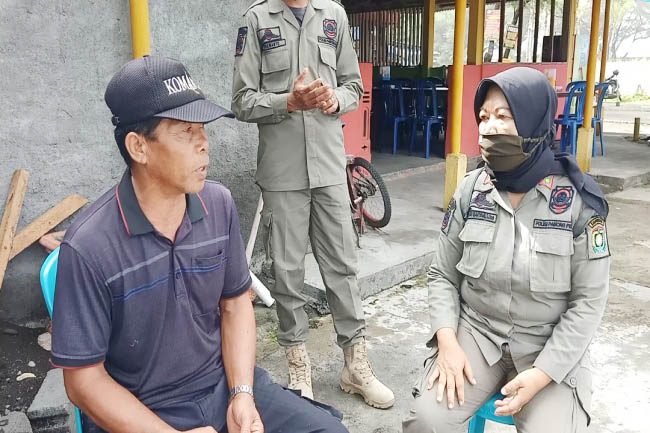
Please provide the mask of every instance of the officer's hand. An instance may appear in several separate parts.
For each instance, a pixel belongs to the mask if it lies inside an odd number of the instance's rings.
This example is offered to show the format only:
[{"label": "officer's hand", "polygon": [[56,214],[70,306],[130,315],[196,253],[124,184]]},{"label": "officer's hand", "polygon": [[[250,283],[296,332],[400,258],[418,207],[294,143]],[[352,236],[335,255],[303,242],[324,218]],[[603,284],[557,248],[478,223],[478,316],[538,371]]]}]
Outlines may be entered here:
[{"label": "officer's hand", "polygon": [[337,97],[335,93],[333,91],[332,93],[332,97],[327,101],[321,104],[324,106],[320,109],[326,114],[333,114],[337,112],[339,108],[339,102]]},{"label": "officer's hand", "polygon": [[254,402],[253,398],[248,394],[242,393],[235,396],[229,405],[227,412],[227,425],[229,433],[264,433],[264,427]]},{"label": "officer's hand", "polygon": [[517,413],[540,391],[551,382],[551,378],[543,371],[537,368],[531,368],[520,373],[503,387],[501,391],[506,397],[502,400],[498,400],[494,403],[497,407],[495,414],[501,416],[509,416]]},{"label": "officer's hand", "polygon": [[331,99],[333,92],[331,86],[325,84],[320,78],[307,85],[304,82],[308,72],[306,67],[295,80],[292,92],[288,96],[288,112],[299,111],[304,111],[323,107],[322,104]]},{"label": "officer's hand", "polygon": [[448,407],[450,409],[454,408],[455,393],[457,392],[458,400],[460,405],[464,404],[464,375],[471,384],[475,386],[476,382],[470,364],[463,350],[458,343],[454,331],[449,328],[444,328],[437,331],[436,335],[438,339],[438,355],[432,372],[428,380],[428,389],[432,389],[436,380],[438,380],[437,401],[441,402],[446,388]]}]

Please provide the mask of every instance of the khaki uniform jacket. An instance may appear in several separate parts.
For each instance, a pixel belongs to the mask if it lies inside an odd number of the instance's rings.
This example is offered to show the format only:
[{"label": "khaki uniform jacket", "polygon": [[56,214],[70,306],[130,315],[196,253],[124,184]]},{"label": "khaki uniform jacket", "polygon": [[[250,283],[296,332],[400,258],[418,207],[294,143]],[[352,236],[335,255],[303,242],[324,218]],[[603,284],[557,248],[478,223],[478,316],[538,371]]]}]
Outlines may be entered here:
[{"label": "khaki uniform jacket", "polygon": [[[301,26],[283,0],[259,0],[248,9],[244,16],[244,24],[239,30],[234,68],[232,110],[240,121],[258,123],[259,131],[258,165],[256,179],[262,189],[272,191],[288,191],[336,185],[345,183],[345,153],[340,115],[356,109],[363,90],[358,62],[352,43],[345,11],[339,4],[331,0],[310,0]],[[305,83],[309,83],[319,77],[334,88],[340,105],[337,115],[325,115],[319,110],[287,112],[287,98],[295,79],[306,66],[310,71]]]},{"label": "khaki uniform jacket", "polygon": [[534,366],[540,368],[558,383],[564,382],[576,389],[583,407],[588,408],[591,394],[591,381],[588,348],[603,315],[609,288],[609,248],[604,220],[584,204],[568,177],[554,176],[547,177],[525,195],[518,209],[514,212],[505,192],[498,192],[485,171],[474,171],[466,176],[457,191],[444,217],[436,258],[429,271],[429,298],[433,336],[428,346],[436,347],[435,332],[444,326],[456,330],[461,320],[468,325],[488,364],[493,365],[501,358],[503,343],[509,344],[514,363],[518,373]]}]

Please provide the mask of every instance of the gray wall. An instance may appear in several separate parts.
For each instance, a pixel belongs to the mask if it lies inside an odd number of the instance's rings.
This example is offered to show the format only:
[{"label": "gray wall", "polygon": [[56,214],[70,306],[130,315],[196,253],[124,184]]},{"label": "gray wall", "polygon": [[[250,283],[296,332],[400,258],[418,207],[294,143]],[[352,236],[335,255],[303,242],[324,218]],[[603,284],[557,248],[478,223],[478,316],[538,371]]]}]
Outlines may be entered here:
[{"label": "gray wall", "polygon": [[[93,201],[118,181],[125,167],[113,139],[110,113],[103,100],[104,89],[111,77],[131,56],[129,0],[0,0],[0,102],[0,213],[3,209],[13,171],[20,168],[29,170],[30,177],[19,225],[19,230],[69,194],[78,193]],[[185,63],[193,77],[209,98],[229,108],[235,38],[241,15],[250,0],[150,0],[152,54],[174,57]],[[211,161],[209,177],[221,181],[232,190],[241,215],[243,236],[247,240],[258,197],[258,190],[253,181],[257,140],[256,127],[224,119],[210,125]],[[11,261],[0,292],[0,319],[21,323],[41,320],[47,316],[41,296],[38,275],[45,253],[37,243]],[[65,230],[74,216],[59,227]]]}]

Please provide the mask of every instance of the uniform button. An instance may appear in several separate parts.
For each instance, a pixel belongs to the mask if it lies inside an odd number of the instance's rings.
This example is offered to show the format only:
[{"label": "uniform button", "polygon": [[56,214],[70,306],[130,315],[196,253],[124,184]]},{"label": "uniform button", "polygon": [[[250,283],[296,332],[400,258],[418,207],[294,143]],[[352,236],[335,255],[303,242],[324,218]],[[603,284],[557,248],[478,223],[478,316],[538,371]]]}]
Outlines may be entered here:
[{"label": "uniform button", "polygon": [[571,377],[573,378],[570,378],[570,384],[575,387],[577,385],[577,381],[575,377]]},{"label": "uniform button", "polygon": [[178,280],[180,280],[181,276],[181,274],[182,273],[178,272],[175,274],[175,278]]}]

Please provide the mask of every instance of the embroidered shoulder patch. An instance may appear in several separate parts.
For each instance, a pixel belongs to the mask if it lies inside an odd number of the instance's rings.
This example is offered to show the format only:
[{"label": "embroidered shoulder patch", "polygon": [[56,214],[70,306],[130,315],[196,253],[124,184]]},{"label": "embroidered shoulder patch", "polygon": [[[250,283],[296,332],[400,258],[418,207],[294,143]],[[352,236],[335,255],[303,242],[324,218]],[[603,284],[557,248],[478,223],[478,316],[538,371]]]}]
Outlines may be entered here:
[{"label": "embroidered shoulder patch", "polygon": [[496,207],[494,200],[485,192],[478,192],[474,191],[470,207],[483,210],[488,210],[493,211]]},{"label": "embroidered shoulder patch", "polygon": [[248,28],[246,27],[240,27],[238,31],[238,34],[236,44],[235,56],[239,56],[243,55],[245,48],[247,38]]},{"label": "embroidered shoulder patch", "polygon": [[605,220],[600,215],[594,215],[588,222],[585,230],[588,238],[588,258],[591,260],[598,259],[610,256]]},{"label": "embroidered shoulder patch", "polygon": [[552,212],[556,214],[561,214],[565,212],[570,209],[573,200],[574,194],[574,188],[571,186],[558,186],[552,191],[549,203],[549,207]]},{"label": "embroidered shoulder patch", "polygon": [[282,39],[281,31],[279,26],[275,27],[262,29],[258,30],[258,38],[260,43],[260,47],[263,52],[284,46],[286,46],[286,39]]},{"label": "embroidered shoulder patch", "polygon": [[453,214],[456,208],[456,202],[454,198],[452,198],[444,215],[441,227],[441,232],[446,235],[448,234],[451,225]]}]

